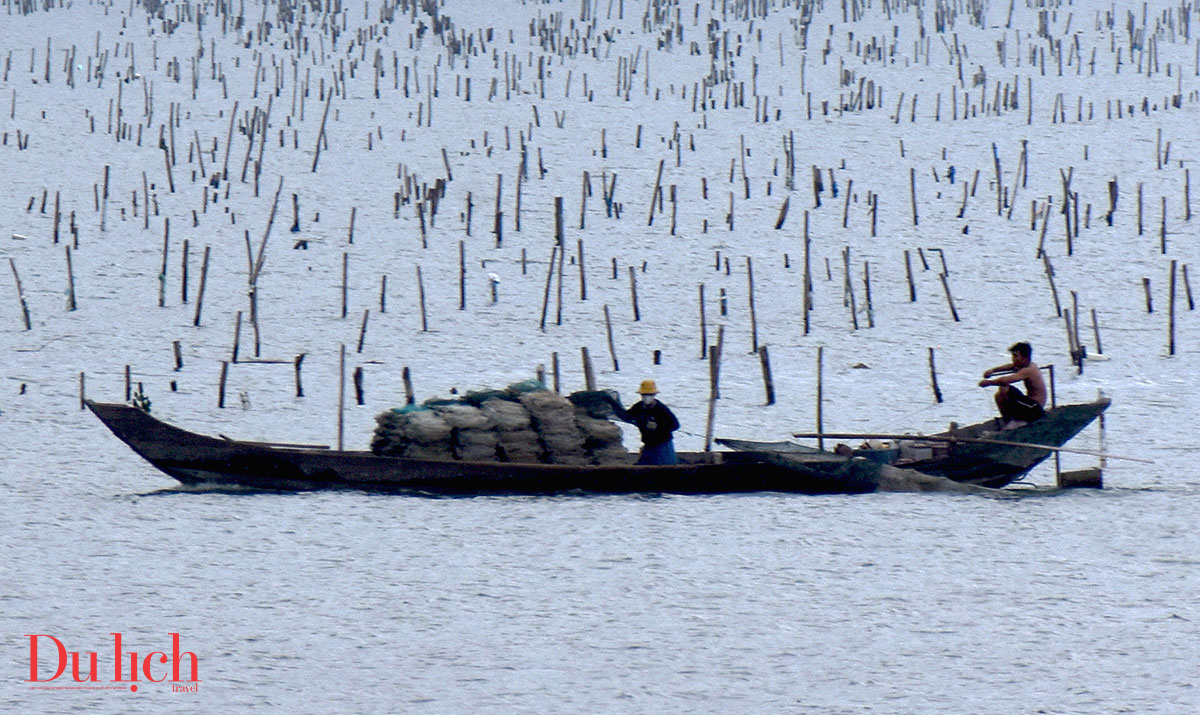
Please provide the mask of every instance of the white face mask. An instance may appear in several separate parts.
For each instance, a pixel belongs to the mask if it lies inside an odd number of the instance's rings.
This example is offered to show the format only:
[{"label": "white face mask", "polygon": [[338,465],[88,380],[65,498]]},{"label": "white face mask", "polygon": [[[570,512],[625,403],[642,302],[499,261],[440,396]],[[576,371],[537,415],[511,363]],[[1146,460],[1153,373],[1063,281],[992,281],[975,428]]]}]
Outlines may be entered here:
[{"label": "white face mask", "polygon": [[649,394],[645,394],[641,396],[641,400],[644,405],[648,406],[652,405],[655,401],[655,395]]}]

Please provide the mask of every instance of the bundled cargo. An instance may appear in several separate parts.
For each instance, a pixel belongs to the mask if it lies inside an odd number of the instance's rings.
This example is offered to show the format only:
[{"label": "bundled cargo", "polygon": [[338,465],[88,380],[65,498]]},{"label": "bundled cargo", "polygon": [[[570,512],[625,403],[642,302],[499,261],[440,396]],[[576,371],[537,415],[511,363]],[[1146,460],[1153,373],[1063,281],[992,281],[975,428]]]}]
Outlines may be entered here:
[{"label": "bundled cargo", "polygon": [[546,390],[522,393],[518,399],[528,412],[545,448],[547,462],[558,464],[574,464],[579,465],[589,463],[581,434],[575,419],[575,408],[569,400],[559,394]]},{"label": "bundled cargo", "polygon": [[508,398],[492,397],[482,403],[481,410],[488,418],[497,437],[498,457],[501,461],[516,462],[543,462],[544,451],[537,432],[533,429],[531,417],[523,405]]},{"label": "bundled cargo", "polygon": [[426,459],[455,459],[469,461],[540,462],[572,465],[627,463],[633,458],[623,447],[620,427],[605,418],[612,413],[607,401],[614,399],[605,393],[576,393],[567,398],[550,391],[535,380],[511,384],[504,390],[481,390],[468,393],[463,400],[430,400],[422,405],[389,410],[379,415],[371,449],[377,454]]},{"label": "bundled cargo", "polygon": [[408,406],[403,408],[386,411],[377,417],[377,426],[371,448],[377,454],[423,459],[454,459],[451,438],[454,428],[435,412],[425,407]]}]

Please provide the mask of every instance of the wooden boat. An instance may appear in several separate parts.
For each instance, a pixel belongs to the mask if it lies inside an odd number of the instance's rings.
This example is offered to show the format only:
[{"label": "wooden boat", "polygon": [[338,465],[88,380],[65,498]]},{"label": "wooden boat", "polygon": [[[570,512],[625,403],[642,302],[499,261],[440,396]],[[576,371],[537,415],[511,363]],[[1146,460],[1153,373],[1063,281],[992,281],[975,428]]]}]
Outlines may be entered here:
[{"label": "wooden boat", "polygon": [[[1091,402],[1050,408],[1041,419],[1010,429],[1001,429],[997,418],[931,435],[866,435],[824,434],[825,439],[873,437],[890,440],[890,445],[853,450],[853,454],[877,462],[963,483],[994,488],[1004,487],[1023,476],[1055,451],[1038,447],[1061,448],[1107,409],[1111,402],[1107,397]],[[718,439],[720,443],[733,449],[754,452],[771,450],[783,453],[806,454],[822,453],[817,449],[790,441],[770,442]]]},{"label": "wooden boat", "polygon": [[[275,490],[354,489],[446,495],[597,493],[622,494],[637,493],[706,494],[773,491],[810,494],[861,493],[876,491],[970,491],[976,486],[1003,487],[1049,455],[1049,450],[1026,446],[936,443],[926,453],[919,448],[907,450],[908,458],[890,456],[893,450],[860,450],[849,456],[806,448],[799,444],[726,441],[737,448],[731,452],[681,452],[679,465],[653,466],[627,463],[589,466],[403,458],[377,455],[369,451],[333,450],[323,446],[240,441],[195,433],[170,425],[135,406],[87,401],[87,406],[114,434],[155,467],[185,484],[246,487]],[[1031,444],[1057,446],[1068,441],[1107,407],[1107,399],[1096,403],[1058,408],[1034,424],[1001,433],[1006,440],[1022,440]],[[958,439],[987,435],[990,422],[955,430]]]},{"label": "wooden boat", "polygon": [[[239,441],[194,433],[165,423],[134,406],[87,401],[87,406],[113,433],[154,466],[186,485],[238,486],[273,490],[360,489],[371,491],[447,495],[598,493],[618,494],[641,493],[706,494],[772,491],[810,494],[863,493],[881,489],[879,465],[831,454],[801,455],[747,451],[736,452],[680,453],[680,464],[668,466],[624,464],[590,466],[421,459],[377,455],[369,451],[338,451],[326,447]],[[883,488],[894,488],[894,480],[883,482]]]}]

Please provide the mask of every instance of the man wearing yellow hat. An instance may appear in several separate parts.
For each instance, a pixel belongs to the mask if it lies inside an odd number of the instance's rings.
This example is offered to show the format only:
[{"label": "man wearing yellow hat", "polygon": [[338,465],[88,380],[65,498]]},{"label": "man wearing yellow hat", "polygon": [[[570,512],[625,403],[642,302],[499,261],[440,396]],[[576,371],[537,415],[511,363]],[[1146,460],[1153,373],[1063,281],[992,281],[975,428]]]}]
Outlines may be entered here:
[{"label": "man wearing yellow hat", "polygon": [[643,445],[638,464],[653,465],[671,465],[679,463],[674,449],[672,433],[680,427],[676,417],[666,405],[657,400],[658,389],[654,380],[643,380],[638,390],[642,399],[627,410],[620,409],[620,404],[615,405],[618,417],[637,426],[641,434]]}]

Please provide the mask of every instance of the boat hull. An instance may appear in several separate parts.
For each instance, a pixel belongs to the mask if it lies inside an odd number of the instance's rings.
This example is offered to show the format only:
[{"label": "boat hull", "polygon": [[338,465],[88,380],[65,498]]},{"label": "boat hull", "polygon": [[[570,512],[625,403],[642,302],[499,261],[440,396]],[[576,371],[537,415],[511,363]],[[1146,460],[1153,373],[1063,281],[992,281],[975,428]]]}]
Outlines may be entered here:
[{"label": "boat hull", "polygon": [[370,452],[285,447],[215,438],[187,431],[162,422],[142,410],[125,405],[88,402],[88,407],[118,437],[159,470],[188,485],[234,486],[278,490],[344,489],[448,495],[517,494],[539,495],[578,492],[606,494],[652,493],[707,494],[773,491],[810,494],[869,493],[878,487],[877,475],[871,465],[834,456],[801,462],[768,454],[742,453],[681,453],[681,464],[668,466],[623,464],[590,466],[413,459],[376,455]]},{"label": "boat hull", "polygon": [[[951,480],[959,483],[991,488],[1002,488],[1021,478],[1054,452],[1044,447],[1061,448],[1109,408],[1110,400],[1103,398],[1093,402],[1060,406],[1048,410],[1043,418],[1017,428],[1000,430],[995,419],[929,436],[924,446],[928,456],[911,456],[915,453],[892,446],[879,449],[870,448],[854,450],[853,455],[872,461]],[[812,455],[829,453],[791,441],[768,442],[728,439],[718,439],[719,443],[740,451],[759,452],[769,451],[792,455]],[[904,438],[907,444],[921,443],[922,438],[916,435]],[[1017,444],[998,444],[994,442],[1021,443]]]}]

